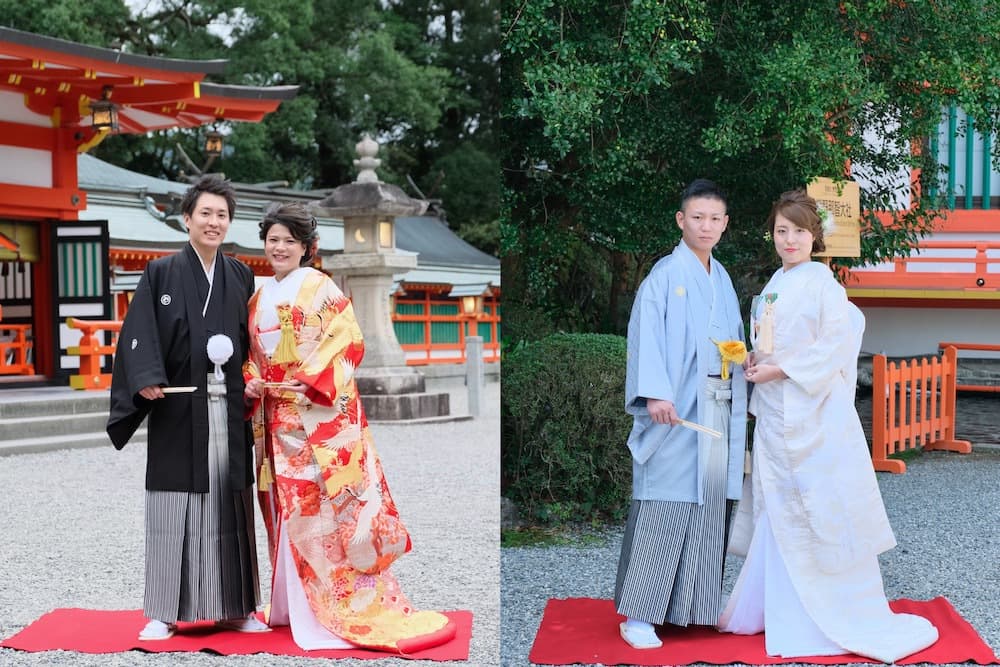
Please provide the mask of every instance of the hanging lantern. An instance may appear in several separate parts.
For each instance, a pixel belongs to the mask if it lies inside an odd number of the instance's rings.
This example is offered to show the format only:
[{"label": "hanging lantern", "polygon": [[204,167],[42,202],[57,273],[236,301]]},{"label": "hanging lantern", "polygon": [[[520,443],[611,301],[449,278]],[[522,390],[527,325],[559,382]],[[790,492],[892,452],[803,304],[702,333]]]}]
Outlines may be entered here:
[{"label": "hanging lantern", "polygon": [[213,128],[213,129],[206,133],[204,149],[206,156],[217,158],[222,154],[223,148],[223,135]]},{"label": "hanging lantern", "polygon": [[117,109],[114,103],[110,101],[111,94],[112,90],[112,86],[104,86],[101,99],[97,100],[91,100],[90,105],[92,116],[92,125],[95,131],[117,131],[118,127],[118,120]]},{"label": "hanging lantern", "polygon": [[483,313],[483,295],[468,295],[460,297],[460,305],[462,314],[468,317],[476,318]]}]

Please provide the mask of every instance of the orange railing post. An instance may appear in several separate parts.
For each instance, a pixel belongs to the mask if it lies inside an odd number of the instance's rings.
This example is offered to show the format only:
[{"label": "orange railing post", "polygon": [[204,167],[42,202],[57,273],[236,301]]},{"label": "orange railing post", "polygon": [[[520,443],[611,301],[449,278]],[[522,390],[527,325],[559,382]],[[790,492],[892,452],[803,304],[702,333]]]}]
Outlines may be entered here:
[{"label": "orange railing post", "polygon": [[[83,332],[78,345],[67,348],[67,354],[80,357],[79,373],[70,377],[70,386],[76,389],[108,389],[111,383],[111,373],[102,373],[102,356],[115,354],[117,343],[117,337],[122,325],[122,321],[96,320],[81,320],[71,317],[66,320],[67,326],[78,329]],[[112,339],[104,344],[97,338],[100,331],[108,331]]]},{"label": "orange railing post", "polygon": [[889,363],[884,355],[874,355],[873,360],[872,416],[872,458],[875,471],[904,473],[906,469],[905,461],[887,458],[892,454],[920,447],[926,450],[943,450],[964,453],[971,453],[971,442],[955,439],[957,350],[952,346],[947,346],[941,358],[902,360],[899,364]]}]

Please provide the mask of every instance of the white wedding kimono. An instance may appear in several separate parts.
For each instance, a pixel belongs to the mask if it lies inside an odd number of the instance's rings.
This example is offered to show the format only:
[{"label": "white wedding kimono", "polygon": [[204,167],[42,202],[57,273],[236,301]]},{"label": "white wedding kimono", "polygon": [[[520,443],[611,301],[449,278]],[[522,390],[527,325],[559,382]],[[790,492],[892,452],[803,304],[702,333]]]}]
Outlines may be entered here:
[{"label": "white wedding kimono", "polygon": [[890,663],[935,643],[938,630],[923,617],[891,613],[885,596],[877,556],[896,545],[874,474],[865,435],[854,405],[856,365],[865,320],[825,265],[810,261],[786,271],[778,269],[764,289],[755,312],[751,313],[751,326],[758,326],[764,301],[770,302],[773,314],[773,352],[755,351],[755,363],[777,364],[788,378],[755,385],[748,410],[756,416],[753,445],[752,501],[745,496],[738,511],[730,551],[748,549],[739,537],[752,535],[746,560],[719,624],[720,630],[744,634],[765,633],[766,651],[771,655],[794,657],[853,653]]}]

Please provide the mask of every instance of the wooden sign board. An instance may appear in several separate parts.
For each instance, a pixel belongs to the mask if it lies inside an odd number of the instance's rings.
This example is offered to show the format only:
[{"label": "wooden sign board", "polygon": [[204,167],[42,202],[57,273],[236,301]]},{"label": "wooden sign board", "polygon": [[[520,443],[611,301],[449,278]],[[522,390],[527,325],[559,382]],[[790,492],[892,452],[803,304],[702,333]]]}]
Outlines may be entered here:
[{"label": "wooden sign board", "polygon": [[860,257],[860,190],[858,184],[852,181],[836,182],[830,178],[820,177],[813,180],[807,187],[807,194],[815,199],[817,203],[832,213],[835,221],[835,230],[831,233],[824,233],[825,251],[813,255],[819,257]]}]

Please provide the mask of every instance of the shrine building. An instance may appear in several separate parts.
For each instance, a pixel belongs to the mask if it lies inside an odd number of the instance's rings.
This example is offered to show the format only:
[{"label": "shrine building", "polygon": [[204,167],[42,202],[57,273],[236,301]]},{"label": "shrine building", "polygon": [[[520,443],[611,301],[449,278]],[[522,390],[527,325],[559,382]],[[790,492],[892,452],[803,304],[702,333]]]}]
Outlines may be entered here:
[{"label": "shrine building", "polygon": [[223,121],[257,122],[296,94],[297,86],[254,87],[216,84],[204,80],[225,70],[225,60],[196,61],[137,55],[0,27],[0,336],[0,380],[11,378],[48,380],[58,375],[60,354],[60,323],[72,316],[94,319],[113,318],[108,265],[109,239],[106,221],[81,221],[80,213],[88,207],[87,193],[79,187],[78,157],[114,132],[136,134],[173,128],[191,128]]}]

